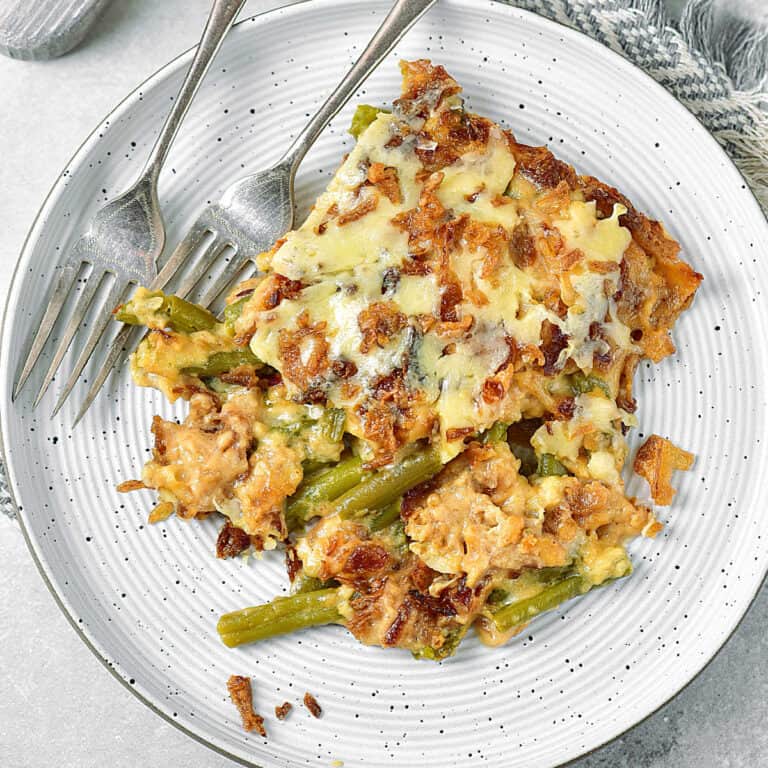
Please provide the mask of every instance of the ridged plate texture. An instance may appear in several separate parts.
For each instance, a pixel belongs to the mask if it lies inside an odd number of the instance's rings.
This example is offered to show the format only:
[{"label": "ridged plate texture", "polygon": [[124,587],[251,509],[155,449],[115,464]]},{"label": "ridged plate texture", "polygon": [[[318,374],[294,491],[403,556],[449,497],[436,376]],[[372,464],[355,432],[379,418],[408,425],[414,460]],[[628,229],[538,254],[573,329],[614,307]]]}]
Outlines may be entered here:
[{"label": "ridged plate texture", "polygon": [[[2,341],[2,431],[10,477],[32,550],[71,621],[116,675],[162,715],[212,746],[259,766],[420,766],[424,768],[476,765],[534,768],[559,764],[615,737],[668,700],[704,666],[734,629],[763,578],[768,560],[766,420],[766,221],[736,169],[697,121],[648,77],[594,41],[535,16],[485,0],[441,0],[365,85],[359,100],[384,105],[399,94],[398,58],[429,57],[442,64],[463,84],[471,109],[502,121],[524,142],[548,144],[560,157],[620,188],[639,208],[662,220],[706,281],[674,332],[678,352],[660,365],[642,364],[637,379],[640,423],[632,444],[655,431],[697,454],[694,469],[675,478],[679,491],[672,508],[659,510],[666,527],[657,538],[632,544],[633,578],[595,592],[537,620],[508,646],[491,650],[471,639],[446,663],[416,662],[405,652],[363,647],[341,628],[323,628],[237,650],[224,649],[214,634],[219,613],[269,599],[288,587],[281,554],[267,554],[259,561],[220,561],[213,556],[218,522],[146,524],[150,494],[117,495],[115,483],[138,475],[148,454],[153,413],[183,415],[154,392],[133,388],[124,369],[75,430],[69,427],[86,387],[82,384],[56,419],[47,418],[67,366],[37,411],[31,411],[34,380],[14,406],[9,389],[52,277],[51,265],[74,241],[99,205],[125,188],[139,167],[178,87],[189,54],[174,61],[126,99],[91,135],[58,180],[31,233],[14,280]],[[383,17],[388,1],[316,0],[242,22],[231,32],[181,130],[160,182],[171,245],[177,241],[201,208],[233,180],[275,160],[360,51]],[[350,105],[327,130],[303,163],[297,183],[300,210],[305,212],[349,148]],[[268,716],[269,740],[244,733],[226,692],[226,678],[233,673],[253,676],[256,709]],[[305,691],[314,693],[325,712],[314,720],[299,702]],[[286,722],[275,721],[271,709],[286,699],[298,706]],[[647,489],[634,479],[628,489],[644,497]]]}]

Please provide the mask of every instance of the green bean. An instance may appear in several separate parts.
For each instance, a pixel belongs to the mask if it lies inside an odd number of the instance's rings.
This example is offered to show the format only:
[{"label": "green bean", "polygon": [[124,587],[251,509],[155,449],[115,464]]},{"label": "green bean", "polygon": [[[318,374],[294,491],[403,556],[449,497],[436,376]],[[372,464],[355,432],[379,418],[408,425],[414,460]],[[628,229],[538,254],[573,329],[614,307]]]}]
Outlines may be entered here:
[{"label": "green bean", "polygon": [[357,107],[353,116],[349,130],[349,132],[356,140],[362,134],[377,117],[379,113],[389,113],[389,110],[365,104],[360,104]]},{"label": "green bean", "polygon": [[113,314],[114,319],[125,324],[138,326],[143,324],[134,313],[133,313],[127,308],[129,303],[118,305]]},{"label": "green bean", "polygon": [[536,581],[543,585],[548,585],[559,582],[571,576],[576,575],[573,566],[550,566],[527,572],[535,575]]},{"label": "green bean", "polygon": [[[216,317],[206,309],[173,295],[166,295],[161,292],[153,292],[146,295],[150,298],[162,298],[162,303],[155,313],[166,317],[167,326],[174,331],[182,333],[190,333],[203,330],[211,330],[216,327],[217,323]],[[120,306],[115,313],[115,320],[131,325],[140,325],[144,324],[132,309],[132,301]]]},{"label": "green bean", "polygon": [[234,326],[237,320],[240,316],[245,305],[252,296],[248,295],[226,306],[223,312],[224,322],[230,330],[234,330]]},{"label": "green bean", "polygon": [[608,398],[611,398],[611,394],[610,389],[606,381],[598,376],[592,375],[587,376],[581,372],[577,372],[572,375],[570,385],[571,390],[574,395],[585,394],[590,392],[597,388],[601,389]]},{"label": "green bean", "polygon": [[566,468],[553,454],[546,453],[541,455],[537,471],[537,474],[541,476],[560,476],[567,475],[568,471]]},{"label": "green bean", "polygon": [[527,419],[511,424],[507,432],[507,439],[511,452],[521,461],[520,474],[528,477],[536,472],[538,464],[538,460],[530,441],[532,436],[542,423],[542,419]]},{"label": "green bean", "polygon": [[333,467],[310,478],[288,502],[286,509],[286,519],[289,529],[293,530],[299,524],[312,516],[317,505],[334,500],[359,483],[363,478],[365,474],[360,458],[353,456],[341,461]]},{"label": "green bean", "polygon": [[439,661],[454,655],[469,628],[470,624],[465,624],[457,627],[449,631],[446,636],[443,645],[438,648],[430,646],[425,646],[418,650],[412,651],[412,655],[418,659],[426,659],[435,661]]},{"label": "green bean", "polygon": [[530,443],[518,443],[511,441],[509,443],[511,452],[520,462],[520,468],[519,473],[525,477],[529,477],[537,472],[538,464],[537,458],[535,452]]},{"label": "green bean", "polygon": [[343,409],[335,408],[329,408],[325,410],[320,419],[320,428],[323,435],[332,442],[338,442],[342,439],[346,422],[346,413]]},{"label": "green bean", "polygon": [[329,604],[329,599],[334,605],[337,598],[335,589],[320,589],[276,598],[268,603],[241,609],[222,615],[219,620],[217,628],[221,633],[231,633],[252,626],[254,622],[252,616],[266,616],[281,617],[323,605]]},{"label": "green bean", "polygon": [[306,459],[302,462],[303,476],[305,481],[307,481],[312,477],[319,475],[321,471],[326,471],[329,467],[329,462],[324,460],[314,459]]},{"label": "green bean", "polygon": [[[132,300],[118,306],[113,313],[116,320],[129,325],[142,325],[144,324],[133,311],[131,311]],[[162,295],[161,293],[157,292],[150,295],[153,297]]]},{"label": "green bean", "polygon": [[494,612],[493,619],[499,631],[505,632],[528,621],[541,613],[547,611],[572,598],[589,590],[591,584],[581,576],[575,575],[545,587],[538,595],[511,603],[505,605]]},{"label": "green bean", "polygon": [[165,297],[164,308],[168,315],[170,326],[179,332],[190,333],[197,331],[214,329],[218,323],[216,317],[206,309],[173,295]]},{"label": "green bean", "polygon": [[500,607],[509,603],[510,591],[521,586],[525,588],[544,588],[554,583],[558,583],[569,577],[577,574],[573,566],[567,566],[557,567],[553,566],[526,570],[521,575],[503,581],[489,593],[486,602],[491,606]]},{"label": "green bean", "polygon": [[484,434],[481,441],[485,444],[501,442],[506,441],[509,424],[501,421],[496,421]]},{"label": "green bean", "polygon": [[337,586],[339,582],[331,581],[333,580],[325,582],[318,578],[307,576],[302,576],[294,591],[294,594],[298,594],[312,592]]},{"label": "green bean", "polygon": [[249,347],[246,346],[235,350],[215,353],[209,357],[203,365],[188,367],[180,370],[185,374],[206,377],[216,377],[242,366],[248,366],[256,368],[262,367],[262,363],[251,351]]},{"label": "green bean", "polygon": [[329,513],[339,513],[342,518],[350,518],[363,511],[380,509],[392,503],[410,489],[432,478],[443,467],[438,454],[434,450],[424,450],[406,458],[398,464],[369,475],[358,484],[336,499],[329,508]]},{"label": "green bean", "polygon": [[504,589],[498,588],[493,588],[486,599],[486,604],[492,606],[499,606],[505,603],[509,593]]},{"label": "green bean", "polygon": [[369,531],[376,532],[385,529],[400,519],[401,499],[399,498],[372,517],[368,525]]},{"label": "green bean", "polygon": [[538,576],[545,585],[537,595],[503,605],[494,611],[493,618],[498,630],[503,632],[525,623],[536,616],[594,588],[604,586],[618,579],[630,575],[632,571],[631,562],[626,557],[620,570],[616,569],[613,575],[596,584],[587,578],[577,574],[563,575],[562,569],[554,568],[543,569]]},{"label": "green bean", "polygon": [[225,645],[233,647],[296,631],[306,627],[332,623],[341,623],[343,618],[338,609],[339,598],[338,589],[325,589],[278,598],[267,604],[246,608],[223,615],[219,620],[217,630]]}]

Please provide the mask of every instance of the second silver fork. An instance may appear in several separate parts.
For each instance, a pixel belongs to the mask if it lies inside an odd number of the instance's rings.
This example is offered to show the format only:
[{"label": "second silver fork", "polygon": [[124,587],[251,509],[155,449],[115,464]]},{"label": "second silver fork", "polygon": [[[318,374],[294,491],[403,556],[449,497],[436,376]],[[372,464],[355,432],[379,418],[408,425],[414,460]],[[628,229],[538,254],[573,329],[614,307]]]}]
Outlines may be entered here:
[{"label": "second silver fork", "polygon": [[[438,0],[397,0],[365,49],[347,74],[295,140],[282,158],[272,167],[243,178],[230,186],[219,201],[209,206],[202,212],[162,269],[153,288],[164,287],[181,265],[194,253],[200,255],[173,292],[185,299],[227,249],[231,251],[230,259],[201,295],[197,302],[207,307],[223,293],[254,256],[272,246],[277,239],[293,226],[295,213],[294,194],[294,180],[299,164],[327,124],[343,107],[364,81],[411,27]],[[90,406],[112,370],[120,365],[130,347],[130,338],[135,329],[125,325],[117,334],[104,363],[93,382],[76,419],[76,423]],[[206,237],[208,244],[201,248]]]}]

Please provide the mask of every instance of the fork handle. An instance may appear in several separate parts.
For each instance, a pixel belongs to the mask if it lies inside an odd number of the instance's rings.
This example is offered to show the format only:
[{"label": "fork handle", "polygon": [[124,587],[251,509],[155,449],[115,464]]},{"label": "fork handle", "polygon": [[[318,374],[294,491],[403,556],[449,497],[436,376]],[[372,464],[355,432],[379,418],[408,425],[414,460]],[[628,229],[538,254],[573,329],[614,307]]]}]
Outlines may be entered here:
[{"label": "fork handle", "polygon": [[220,48],[224,38],[246,0],[214,0],[203,34],[181,88],[155,142],[144,169],[142,176],[148,178],[152,184],[156,184],[161,169],[180,125],[212,61]]},{"label": "fork handle", "polygon": [[304,128],[287,151],[281,163],[288,163],[292,179],[304,156],[331,119],[339,112],[365,80],[412,26],[416,23],[437,0],[397,0],[363,52],[344,78]]}]

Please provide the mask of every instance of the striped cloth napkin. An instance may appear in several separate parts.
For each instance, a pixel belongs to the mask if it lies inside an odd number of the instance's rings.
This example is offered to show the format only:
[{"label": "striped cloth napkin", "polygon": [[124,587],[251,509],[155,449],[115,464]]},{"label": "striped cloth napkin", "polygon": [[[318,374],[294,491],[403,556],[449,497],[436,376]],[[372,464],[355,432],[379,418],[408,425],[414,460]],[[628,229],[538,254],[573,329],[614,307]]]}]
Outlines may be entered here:
[{"label": "striped cloth napkin", "polygon": [[[690,0],[683,2],[656,0],[503,0],[510,4],[535,12],[585,33],[631,61],[660,83],[697,117],[723,146],[747,180],[764,210],[768,211],[768,2],[764,0]],[[674,25],[668,9],[681,8],[679,22]]]},{"label": "striped cloth napkin", "polygon": [[[604,0],[502,0],[577,29],[599,41],[637,65],[664,86],[698,118],[724,147],[744,175],[764,209],[768,212],[768,4],[763,0],[745,0],[735,3],[730,0]],[[0,464],[0,512],[10,517],[15,515],[3,469]],[[669,9],[682,11],[674,24]]]}]

